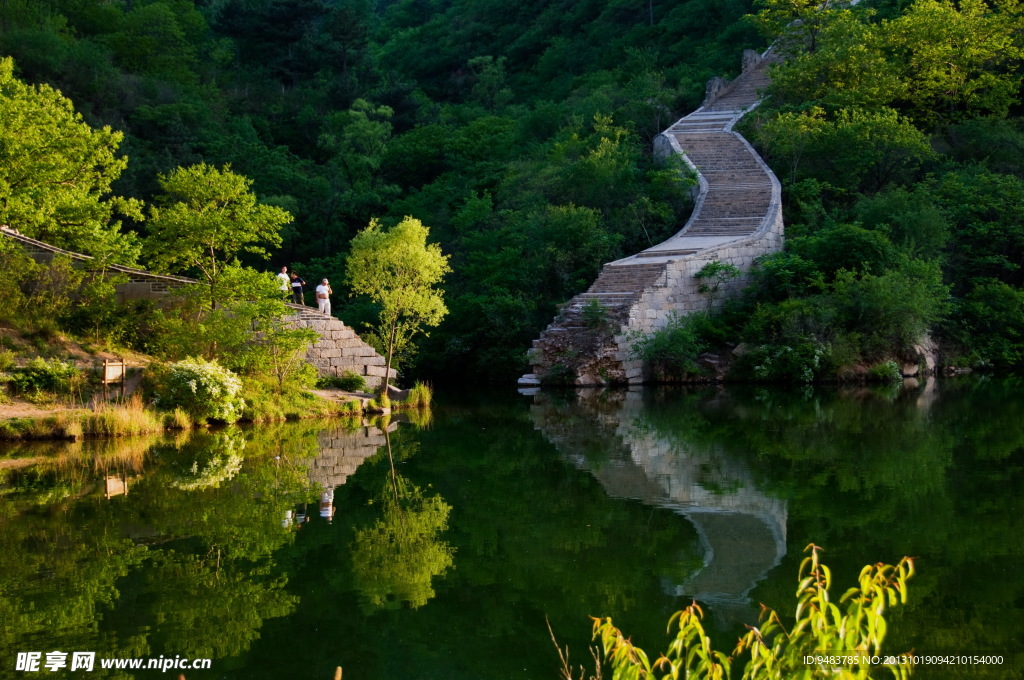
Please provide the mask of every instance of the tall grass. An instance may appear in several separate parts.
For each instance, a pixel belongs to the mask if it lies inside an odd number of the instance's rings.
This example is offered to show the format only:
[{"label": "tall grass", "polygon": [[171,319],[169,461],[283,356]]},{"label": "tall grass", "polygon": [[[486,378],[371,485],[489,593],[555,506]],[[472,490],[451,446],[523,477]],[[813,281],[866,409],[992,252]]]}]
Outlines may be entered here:
[{"label": "tall grass", "polygon": [[190,415],[185,411],[179,407],[175,407],[173,412],[163,413],[163,425],[166,430],[191,430],[194,424]]},{"label": "tall grass", "polygon": [[163,430],[163,422],[159,415],[145,408],[141,396],[137,393],[123,403],[117,404],[99,403],[92,412],[85,415],[82,419],[82,431],[87,436],[100,436],[104,437],[131,436]]},{"label": "tall grass", "polygon": [[[84,433],[83,426],[80,416],[76,413],[60,412],[54,416],[46,420],[51,421],[49,427],[53,437],[61,439],[69,439],[73,441],[83,438]],[[39,429],[38,434],[45,436],[44,428]]]},{"label": "tall grass", "polygon": [[432,390],[429,385],[418,381],[409,390],[408,395],[404,403],[408,406],[419,408],[425,408],[429,407],[432,401]]}]

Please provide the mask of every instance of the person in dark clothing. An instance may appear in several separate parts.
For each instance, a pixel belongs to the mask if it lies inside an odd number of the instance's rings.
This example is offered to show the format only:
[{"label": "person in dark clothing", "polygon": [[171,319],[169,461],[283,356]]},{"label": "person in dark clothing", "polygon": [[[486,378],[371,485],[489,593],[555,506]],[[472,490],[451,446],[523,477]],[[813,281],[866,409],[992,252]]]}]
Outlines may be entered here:
[{"label": "person in dark clothing", "polygon": [[304,305],[304,287],[306,282],[293,271],[291,274],[291,283],[293,303],[297,304]]}]

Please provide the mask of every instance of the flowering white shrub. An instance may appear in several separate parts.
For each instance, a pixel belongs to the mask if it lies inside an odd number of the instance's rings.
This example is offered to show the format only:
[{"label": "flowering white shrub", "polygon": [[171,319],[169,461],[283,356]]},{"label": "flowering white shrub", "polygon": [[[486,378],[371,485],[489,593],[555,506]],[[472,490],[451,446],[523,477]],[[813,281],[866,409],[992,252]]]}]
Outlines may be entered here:
[{"label": "flowering white shrub", "polygon": [[231,422],[238,420],[244,406],[244,400],[239,396],[242,386],[240,379],[233,373],[215,362],[208,362],[198,358],[188,358],[170,366],[166,379],[157,397],[157,403],[161,408],[170,409],[180,407],[198,421],[209,419]]}]

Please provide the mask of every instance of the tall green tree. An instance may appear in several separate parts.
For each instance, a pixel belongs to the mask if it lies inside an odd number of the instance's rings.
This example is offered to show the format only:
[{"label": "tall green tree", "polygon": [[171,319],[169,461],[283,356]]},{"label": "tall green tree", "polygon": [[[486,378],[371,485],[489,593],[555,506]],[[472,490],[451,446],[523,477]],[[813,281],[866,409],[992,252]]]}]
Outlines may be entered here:
[{"label": "tall green tree", "polygon": [[268,256],[267,248],[281,245],[280,229],[293,219],[288,212],[278,207],[258,203],[257,198],[250,190],[251,180],[230,170],[230,165],[221,169],[202,163],[186,168],[179,168],[158,178],[164,193],[150,210],[149,235],[146,244],[152,267],[165,271],[184,268],[199,270],[209,285],[211,306],[217,299],[216,285],[226,266],[236,262],[242,252]]},{"label": "tall green tree", "polygon": [[31,86],[15,78],[13,59],[0,59],[0,222],[31,236],[66,248],[108,257],[123,263],[131,263],[138,257],[138,240],[120,231],[120,222],[114,219],[115,213],[141,218],[140,202],[111,196],[111,186],[127,165],[127,159],[116,154],[123,135],[106,126],[100,129],[91,128],[75,110],[73,104],[58,91],[46,85]]},{"label": "tall green tree", "polygon": [[427,244],[428,228],[415,218],[406,217],[392,229],[384,229],[375,219],[352,240],[351,250],[347,264],[346,278],[354,293],[368,295],[379,307],[378,324],[373,334],[366,338],[387,358],[384,391],[386,395],[394,358],[411,350],[411,339],[426,327],[437,326],[448,311],[437,286],[451,269],[448,264],[449,257],[443,254],[438,244]]}]

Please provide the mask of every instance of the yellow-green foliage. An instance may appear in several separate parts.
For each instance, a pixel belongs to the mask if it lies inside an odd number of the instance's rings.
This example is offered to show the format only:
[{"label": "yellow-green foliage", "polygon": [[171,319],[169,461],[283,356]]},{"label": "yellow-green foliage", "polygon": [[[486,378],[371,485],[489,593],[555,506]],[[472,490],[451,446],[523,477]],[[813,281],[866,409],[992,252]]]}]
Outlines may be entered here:
[{"label": "yellow-green foliage", "polygon": [[60,412],[50,420],[52,423],[52,429],[54,438],[77,440],[83,437],[84,431],[81,417],[76,413]]},{"label": "yellow-green foliage", "polygon": [[193,421],[190,415],[178,406],[174,411],[163,415],[163,420],[164,428],[170,430],[185,430],[193,428]]},{"label": "yellow-green foliage", "polygon": [[405,401],[406,405],[418,408],[425,408],[429,407],[432,401],[432,390],[427,384],[417,381],[413,387],[409,390],[408,395]]},{"label": "yellow-green foliage", "polygon": [[100,437],[131,436],[164,430],[163,422],[158,414],[145,408],[140,396],[135,395],[124,403],[118,404],[103,403],[96,406],[93,411],[82,418],[81,427],[86,436]]},{"label": "yellow-green foliage", "polygon": [[80,416],[76,411],[43,418],[16,418],[0,421],[0,441],[44,440],[49,439],[64,439],[81,437],[83,433],[80,421]]},{"label": "yellow-green foliage", "polygon": [[245,407],[242,412],[241,420],[257,422],[289,419],[293,420],[314,417],[327,417],[348,412],[352,407],[325,399],[299,388],[282,393],[277,391],[275,382],[271,379],[247,378],[243,380],[243,388],[241,394],[245,401]]},{"label": "yellow-green foliage", "polygon": [[[678,623],[678,633],[666,652],[652,664],[644,651],[637,647],[606,619],[594,619],[594,637],[600,637],[605,659],[612,668],[612,680],[664,680],[684,677],[696,680],[731,678],[733,664],[743,663],[742,680],[782,680],[807,677],[837,677],[866,680],[872,677],[871,657],[879,657],[886,633],[885,608],[907,601],[907,582],[914,574],[913,560],[905,557],[896,566],[880,564],[865,566],[860,573],[858,585],[849,589],[834,603],[830,594],[831,572],[819,559],[820,548],[812,544],[807,549],[811,554],[801,562],[795,622],[787,629],[774,609],[763,607],[759,627],[749,627],[730,657],[713,649],[701,623],[703,612],[696,603],[673,616]],[[908,678],[913,667],[907,657],[897,656],[898,663],[884,665],[888,674],[899,680]],[[820,656],[833,657],[827,664],[808,664],[806,658]]]}]

